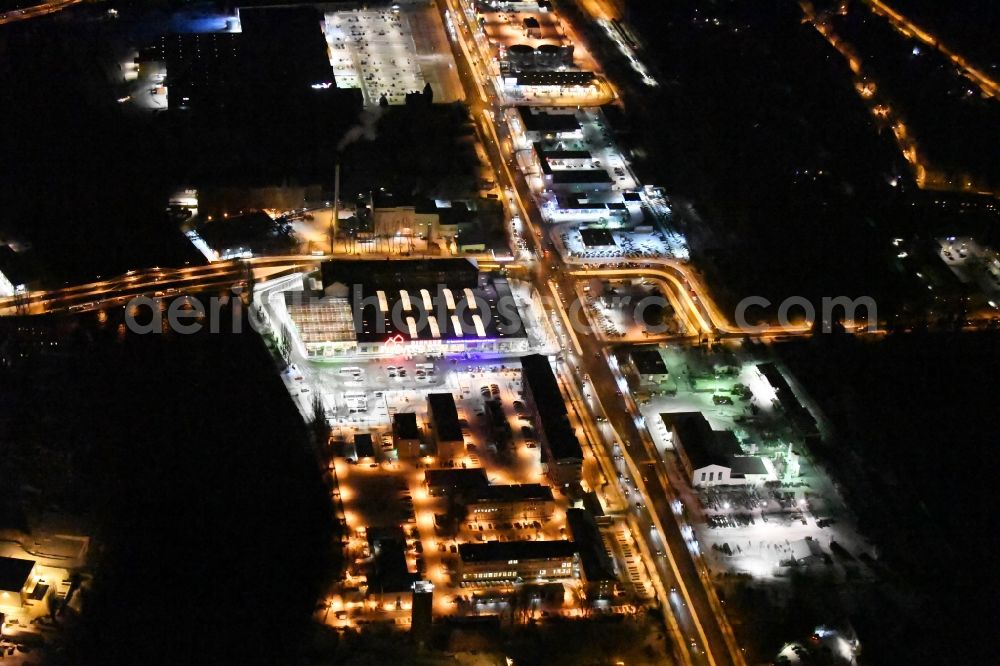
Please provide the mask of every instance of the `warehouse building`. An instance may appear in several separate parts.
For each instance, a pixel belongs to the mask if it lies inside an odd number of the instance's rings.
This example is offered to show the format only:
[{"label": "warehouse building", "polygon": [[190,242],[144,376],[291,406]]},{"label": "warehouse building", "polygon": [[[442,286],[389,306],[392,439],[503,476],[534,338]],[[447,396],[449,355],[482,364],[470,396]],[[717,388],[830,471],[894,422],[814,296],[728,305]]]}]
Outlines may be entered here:
[{"label": "warehouse building", "polygon": [[629,352],[629,364],[643,384],[658,384],[666,381],[670,378],[668,369],[658,349],[654,347],[634,349]]},{"label": "warehouse building", "polygon": [[758,485],[778,478],[769,459],[758,456],[749,456],[744,453],[734,433],[730,431],[714,431],[701,412],[680,412],[660,415],[692,486],[697,487],[717,485]]}]

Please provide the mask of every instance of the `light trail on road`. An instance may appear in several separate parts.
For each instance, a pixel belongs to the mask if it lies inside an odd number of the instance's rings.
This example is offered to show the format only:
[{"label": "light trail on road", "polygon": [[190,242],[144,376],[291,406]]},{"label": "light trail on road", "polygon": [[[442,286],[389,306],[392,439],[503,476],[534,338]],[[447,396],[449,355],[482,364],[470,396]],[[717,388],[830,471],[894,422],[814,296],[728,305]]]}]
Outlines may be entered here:
[{"label": "light trail on road", "polygon": [[964,76],[977,85],[985,96],[996,98],[1000,97],[1000,84],[975,67],[962,56],[949,48],[938,38],[931,33],[922,28],[881,0],[865,0],[873,12],[884,17],[900,32],[905,35],[916,39],[944,55],[961,71]]},{"label": "light trail on road", "polygon": [[74,5],[81,3],[84,0],[58,0],[54,2],[41,4],[18,10],[13,10],[0,14],[0,25],[7,24],[48,15],[55,13]]}]

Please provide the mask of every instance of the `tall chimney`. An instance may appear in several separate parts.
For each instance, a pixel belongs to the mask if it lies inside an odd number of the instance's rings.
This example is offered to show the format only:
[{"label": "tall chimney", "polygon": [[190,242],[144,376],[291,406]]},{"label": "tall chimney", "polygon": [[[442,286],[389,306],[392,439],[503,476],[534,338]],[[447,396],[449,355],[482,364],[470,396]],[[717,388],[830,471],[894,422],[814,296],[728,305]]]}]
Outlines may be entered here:
[{"label": "tall chimney", "polygon": [[330,254],[335,254],[335,240],[339,225],[339,207],[340,185],[340,165],[338,160],[335,167],[334,199],[333,208],[333,214],[330,227]]}]

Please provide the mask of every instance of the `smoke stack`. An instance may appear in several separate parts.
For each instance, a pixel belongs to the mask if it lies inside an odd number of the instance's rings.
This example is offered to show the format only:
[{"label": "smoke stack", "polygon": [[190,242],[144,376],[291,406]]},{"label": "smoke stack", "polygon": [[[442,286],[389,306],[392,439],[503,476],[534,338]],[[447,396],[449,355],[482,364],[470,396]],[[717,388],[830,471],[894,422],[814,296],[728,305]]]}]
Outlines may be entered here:
[{"label": "smoke stack", "polygon": [[337,161],[335,168],[334,198],[333,209],[333,214],[330,227],[330,254],[335,254],[335,239],[338,231],[339,221],[339,207],[340,185],[340,165]]}]

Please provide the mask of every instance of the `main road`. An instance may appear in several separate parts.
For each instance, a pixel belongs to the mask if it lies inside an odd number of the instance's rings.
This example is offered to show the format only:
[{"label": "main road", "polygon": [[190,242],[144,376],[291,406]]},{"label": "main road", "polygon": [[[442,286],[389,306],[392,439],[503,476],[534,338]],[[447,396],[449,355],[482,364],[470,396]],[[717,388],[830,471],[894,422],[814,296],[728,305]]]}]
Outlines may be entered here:
[{"label": "main road", "polygon": [[[675,494],[669,491],[665,472],[647,434],[636,425],[635,407],[623,393],[609,366],[603,343],[595,337],[576,335],[565,311],[561,311],[566,330],[564,338],[574,343],[564,351],[565,361],[575,367],[576,382],[581,371],[590,375],[599,405],[617,434],[623,456],[628,463],[632,477],[648,505],[641,517],[650,526],[637,536],[649,545],[648,550],[655,552],[664,546],[665,556],[656,568],[662,580],[671,581],[673,590],[663,602],[669,630],[678,625],[687,632],[685,645],[677,646],[681,662],[715,665],[744,665],[743,656],[702,562],[693,559],[671,504]],[[529,260],[523,268],[542,294],[548,285],[555,285],[554,301],[559,304],[575,293],[573,282],[577,279],[543,231],[542,216],[524,179],[517,176],[504,124],[494,122],[502,113],[500,95],[492,86],[491,78],[474,66],[484,60],[477,53],[474,34],[456,0],[439,0],[439,7],[452,31],[456,60],[477,130],[509,200],[521,214],[528,229],[536,260]],[[710,329],[705,312],[695,306],[692,311]],[[676,273],[662,272],[671,280],[677,280]],[[688,303],[695,304],[688,294]]]}]

